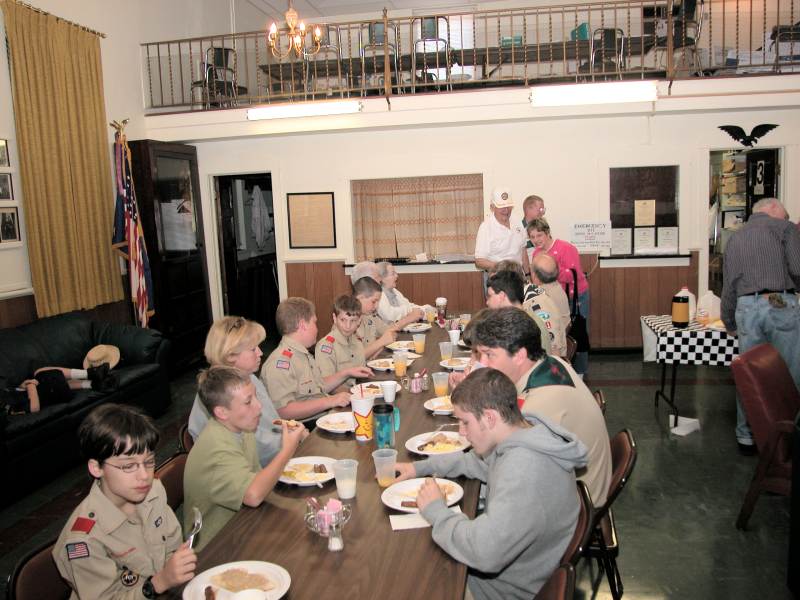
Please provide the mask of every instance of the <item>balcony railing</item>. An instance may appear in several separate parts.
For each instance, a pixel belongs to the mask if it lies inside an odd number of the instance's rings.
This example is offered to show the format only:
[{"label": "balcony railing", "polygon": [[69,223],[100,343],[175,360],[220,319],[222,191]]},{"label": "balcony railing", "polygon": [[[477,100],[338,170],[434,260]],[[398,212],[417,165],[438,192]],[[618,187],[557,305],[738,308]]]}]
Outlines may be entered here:
[{"label": "balcony railing", "polygon": [[[305,38],[306,52],[279,58],[271,51],[264,31],[142,44],[146,109],[153,111],[204,110],[267,103],[390,94],[408,94],[552,82],[732,75],[766,72],[779,73],[800,71],[800,0],[681,0],[649,1],[621,0],[596,3],[394,18],[378,17],[374,20],[319,24],[323,36],[318,52],[311,54],[311,25]],[[280,31],[278,40],[287,48],[287,31]]]}]

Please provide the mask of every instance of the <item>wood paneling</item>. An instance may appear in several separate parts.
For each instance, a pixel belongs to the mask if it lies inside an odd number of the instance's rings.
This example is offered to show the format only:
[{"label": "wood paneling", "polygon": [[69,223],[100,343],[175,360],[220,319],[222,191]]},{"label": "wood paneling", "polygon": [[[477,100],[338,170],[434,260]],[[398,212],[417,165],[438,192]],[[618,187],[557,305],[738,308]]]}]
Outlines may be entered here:
[{"label": "wood paneling", "polygon": [[[641,267],[595,268],[589,277],[591,299],[590,338],[593,349],[614,348],[634,348],[642,346],[640,320],[641,315],[670,313],[672,296],[684,285],[688,285],[691,291],[697,295],[698,267],[698,252],[691,252],[690,265],[685,267]],[[582,267],[589,272],[597,263],[597,255],[581,255]]]},{"label": "wood paneling", "polygon": [[[351,291],[350,278],[344,274],[344,262],[311,262],[307,263],[286,263],[287,295],[303,297],[312,301],[316,306],[320,336],[326,334],[332,326],[332,304],[336,296]],[[449,306],[454,310],[461,310],[473,312],[484,306],[481,272],[444,272],[442,273],[404,273],[399,276],[398,287],[412,302],[419,304],[433,304],[437,296],[447,296]]]}]

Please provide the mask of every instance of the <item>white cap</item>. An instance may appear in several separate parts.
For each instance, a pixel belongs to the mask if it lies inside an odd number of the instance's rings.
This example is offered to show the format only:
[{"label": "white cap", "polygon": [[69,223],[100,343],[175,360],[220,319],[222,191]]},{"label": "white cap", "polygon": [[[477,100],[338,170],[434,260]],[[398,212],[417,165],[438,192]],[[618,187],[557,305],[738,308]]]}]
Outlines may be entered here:
[{"label": "white cap", "polygon": [[496,208],[500,208],[513,207],[513,202],[510,190],[507,188],[500,187],[502,188],[496,188],[493,192],[492,199],[492,203]]}]

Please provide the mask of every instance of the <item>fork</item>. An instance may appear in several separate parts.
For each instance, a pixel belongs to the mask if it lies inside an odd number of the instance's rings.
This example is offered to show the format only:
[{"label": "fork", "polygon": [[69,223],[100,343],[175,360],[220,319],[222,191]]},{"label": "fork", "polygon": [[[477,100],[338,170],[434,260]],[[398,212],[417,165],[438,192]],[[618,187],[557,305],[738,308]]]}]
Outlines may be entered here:
[{"label": "fork", "polygon": [[188,548],[192,548],[195,536],[201,530],[202,526],[202,515],[197,507],[192,507],[194,512],[194,517],[193,526],[191,531],[187,537],[188,544]]},{"label": "fork", "polygon": [[434,431],[423,441],[417,444],[419,446],[423,446],[431,441],[433,437],[444,429],[450,427],[458,426],[458,423],[450,423],[448,424],[442,424]]}]

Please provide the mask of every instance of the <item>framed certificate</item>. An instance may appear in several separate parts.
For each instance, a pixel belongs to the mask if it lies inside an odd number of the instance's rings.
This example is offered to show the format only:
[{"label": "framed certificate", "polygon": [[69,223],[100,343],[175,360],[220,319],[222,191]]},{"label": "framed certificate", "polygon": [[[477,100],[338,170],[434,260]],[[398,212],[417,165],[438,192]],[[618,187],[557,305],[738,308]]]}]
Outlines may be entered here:
[{"label": "framed certificate", "polygon": [[333,192],[324,192],[320,193],[287,193],[287,208],[289,231],[289,245],[290,249],[309,248],[336,248],[335,208]]}]

